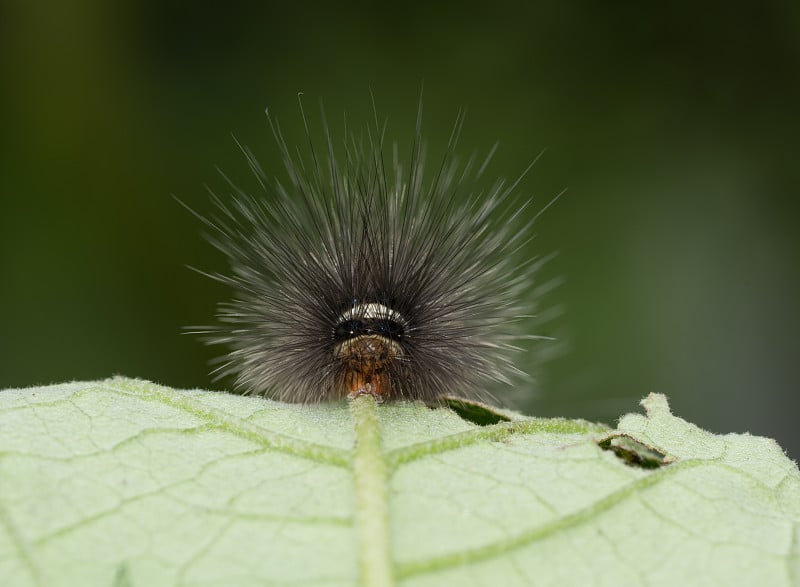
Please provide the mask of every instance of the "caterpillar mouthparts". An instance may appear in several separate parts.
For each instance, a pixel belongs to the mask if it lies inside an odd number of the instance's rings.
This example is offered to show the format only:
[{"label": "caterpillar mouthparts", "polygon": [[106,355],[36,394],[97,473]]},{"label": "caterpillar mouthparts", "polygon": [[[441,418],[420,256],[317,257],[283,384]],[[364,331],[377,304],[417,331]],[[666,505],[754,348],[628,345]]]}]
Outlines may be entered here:
[{"label": "caterpillar mouthparts", "polygon": [[266,115],[283,159],[288,182],[269,178],[248,148],[241,147],[262,191],[258,196],[250,195],[225,178],[233,192],[225,199],[211,192],[216,211],[208,218],[194,213],[205,224],[210,242],[228,258],[231,273],[206,275],[234,290],[232,300],[219,304],[217,325],[193,329],[210,343],[228,347],[215,372],[218,377],[234,376],[236,389],[292,402],[312,402],[371,394],[379,400],[412,399],[436,403],[449,396],[488,399],[491,382],[507,382],[523,372],[514,367],[510,356],[520,349],[512,343],[532,336],[519,332],[533,303],[529,298],[534,274],[542,261],[537,257],[519,260],[518,251],[529,241],[531,220],[521,219],[529,200],[520,201],[513,193],[529,167],[511,186],[498,179],[487,192],[476,186],[495,149],[478,166],[474,156],[461,165],[453,154],[464,118],[459,114],[444,155],[429,179],[425,175],[425,152],[421,139],[421,107],[407,164],[402,164],[395,145],[389,162],[383,148],[385,128],[374,121],[360,140],[344,132],[338,148],[322,114],[326,146],[321,156],[315,151],[302,103],[300,107],[309,146],[306,155],[294,155],[268,110]]}]

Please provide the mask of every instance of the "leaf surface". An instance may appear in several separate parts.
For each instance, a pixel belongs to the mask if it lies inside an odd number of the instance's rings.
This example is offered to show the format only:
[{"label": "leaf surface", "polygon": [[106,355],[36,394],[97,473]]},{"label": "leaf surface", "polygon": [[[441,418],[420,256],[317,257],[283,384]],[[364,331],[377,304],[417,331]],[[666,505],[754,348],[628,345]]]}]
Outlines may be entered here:
[{"label": "leaf surface", "polygon": [[433,409],[412,402],[377,405],[368,395],[353,402],[304,406],[214,392],[176,390],[139,380],[115,379],[0,392],[0,585],[104,585],[396,585],[411,586],[484,585],[796,585],[800,583],[800,473],[773,440],[741,434],[713,435],[671,414],[664,396],[651,395],[642,402],[646,413],[625,415],[615,430],[578,420],[537,419],[506,412],[480,426],[447,408]]}]

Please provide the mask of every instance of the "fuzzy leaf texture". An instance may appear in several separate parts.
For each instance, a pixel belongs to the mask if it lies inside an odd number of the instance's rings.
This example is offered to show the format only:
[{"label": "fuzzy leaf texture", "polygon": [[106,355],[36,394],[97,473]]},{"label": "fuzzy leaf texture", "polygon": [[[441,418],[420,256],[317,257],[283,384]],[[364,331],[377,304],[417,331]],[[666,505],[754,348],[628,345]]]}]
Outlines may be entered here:
[{"label": "fuzzy leaf texture", "polygon": [[296,586],[398,585],[411,587],[461,585],[800,585],[800,473],[773,440],[743,434],[713,435],[671,414],[664,396],[651,395],[642,402],[647,414],[623,416],[616,430],[578,420],[540,419],[486,410],[499,423],[478,425],[447,408],[431,409],[417,403],[376,404],[369,395],[350,402],[303,406],[213,392],[173,390],[141,380],[115,379],[0,392],[0,585],[13,586],[291,585]]}]

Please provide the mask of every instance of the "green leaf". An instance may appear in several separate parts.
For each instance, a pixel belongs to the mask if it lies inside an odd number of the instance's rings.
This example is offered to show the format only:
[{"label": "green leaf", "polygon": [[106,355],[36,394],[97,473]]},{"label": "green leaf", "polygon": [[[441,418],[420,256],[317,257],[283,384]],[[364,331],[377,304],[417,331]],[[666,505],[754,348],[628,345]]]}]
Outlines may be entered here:
[{"label": "green leaf", "polygon": [[772,440],[742,434],[715,436],[671,415],[665,397],[653,394],[643,401],[647,415],[625,415],[616,430],[578,420],[538,419],[466,404],[459,412],[412,403],[377,404],[369,395],[348,403],[302,406],[213,392],[174,390],[143,381],[115,379],[0,392],[0,584],[6,586],[309,585],[384,585],[423,586],[472,585],[800,585],[800,473]]}]

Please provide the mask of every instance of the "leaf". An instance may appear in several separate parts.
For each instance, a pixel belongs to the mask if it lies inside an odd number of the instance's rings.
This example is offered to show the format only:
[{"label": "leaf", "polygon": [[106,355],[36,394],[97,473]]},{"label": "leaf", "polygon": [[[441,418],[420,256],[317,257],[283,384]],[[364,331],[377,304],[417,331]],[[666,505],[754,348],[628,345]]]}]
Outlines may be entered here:
[{"label": "leaf", "polygon": [[539,419],[477,407],[465,407],[466,414],[500,414],[483,427],[447,408],[431,409],[416,403],[376,404],[369,395],[348,403],[302,406],[213,392],[174,390],[143,381],[116,379],[0,392],[0,585],[156,586],[161,585],[586,585],[796,585],[800,583],[800,473],[772,440],[746,435],[715,436],[671,415],[665,397],[653,394],[643,401],[647,415],[625,415],[615,431],[579,420]]}]

